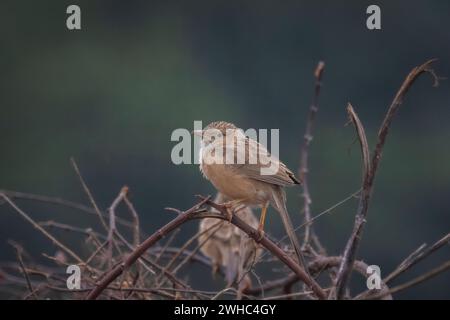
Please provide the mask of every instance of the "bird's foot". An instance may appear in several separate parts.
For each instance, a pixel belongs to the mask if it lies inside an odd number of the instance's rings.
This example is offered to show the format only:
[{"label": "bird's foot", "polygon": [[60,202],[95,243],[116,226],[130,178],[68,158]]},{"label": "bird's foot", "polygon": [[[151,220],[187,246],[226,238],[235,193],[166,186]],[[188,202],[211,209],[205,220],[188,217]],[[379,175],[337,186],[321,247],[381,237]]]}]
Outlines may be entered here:
[{"label": "bird's foot", "polygon": [[231,221],[233,217],[233,209],[227,207],[226,210],[227,215],[227,219],[228,223],[231,223]]},{"label": "bird's foot", "polygon": [[258,228],[257,233],[258,237],[257,238],[257,242],[259,242],[264,238],[265,234],[264,230],[260,228]]},{"label": "bird's foot", "polygon": [[237,203],[235,202],[237,201],[230,201],[228,202],[222,203],[221,205],[225,208],[226,212],[227,220],[230,224],[232,219],[232,218],[236,208]]}]

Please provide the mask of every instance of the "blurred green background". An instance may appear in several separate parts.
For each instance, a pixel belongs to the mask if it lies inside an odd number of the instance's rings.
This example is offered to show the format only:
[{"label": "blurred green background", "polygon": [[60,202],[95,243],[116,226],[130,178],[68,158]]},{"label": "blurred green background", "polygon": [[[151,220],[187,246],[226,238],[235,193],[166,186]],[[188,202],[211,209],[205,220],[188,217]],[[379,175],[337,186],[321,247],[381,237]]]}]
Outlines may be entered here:
[{"label": "blurred green background", "polygon": [[[377,130],[396,91],[411,68],[431,58],[440,58],[434,67],[439,75],[450,76],[450,1],[378,1],[382,14],[382,31],[370,31],[365,27],[368,1],[179,1],[2,1],[0,5],[1,48],[0,53],[0,188],[55,196],[89,204],[69,161],[71,155],[75,158],[100,207],[107,208],[125,183],[131,190],[131,198],[140,214],[144,231],[151,233],[174,216],[163,207],[189,208],[196,200],[194,194],[214,194],[214,189],[201,175],[196,165],[175,166],[170,160],[170,152],[175,143],[170,141],[171,132],[177,128],[192,129],[193,121],[227,120],[243,128],[280,128],[280,156],[294,172],[298,166],[300,145],[313,89],[313,71],[319,59],[326,62],[323,88],[310,156],[310,185],[315,215],[359,189],[361,165],[360,155],[353,128],[344,126],[347,120],[345,106],[350,100],[366,127],[369,142],[373,147]],[[424,242],[431,243],[450,231],[450,185],[450,94],[448,81],[443,81],[438,88],[432,88],[432,79],[425,75],[414,85],[393,124],[384,152],[359,256],[367,263],[379,265],[386,276],[402,259]],[[41,252],[53,254],[56,248],[6,205],[0,205],[0,260],[14,260],[14,251],[6,242],[13,238],[38,257]],[[341,254],[351,230],[357,203],[353,199],[316,221],[316,228],[330,254]],[[26,202],[17,202],[36,220],[52,219],[89,226],[96,220],[74,211]],[[450,276],[449,272],[398,295],[399,298],[450,298]],[[403,282],[449,258],[450,248],[446,247],[437,255],[421,264],[399,279]],[[66,7],[78,3],[82,13],[82,31],[69,31],[66,27]],[[288,202],[291,215],[297,224],[301,223],[299,188],[288,190]],[[273,213],[267,223],[267,232],[277,237],[282,233],[280,219]],[[182,229],[178,242],[193,234],[198,226],[193,222]],[[203,285],[197,276],[195,285]]]}]

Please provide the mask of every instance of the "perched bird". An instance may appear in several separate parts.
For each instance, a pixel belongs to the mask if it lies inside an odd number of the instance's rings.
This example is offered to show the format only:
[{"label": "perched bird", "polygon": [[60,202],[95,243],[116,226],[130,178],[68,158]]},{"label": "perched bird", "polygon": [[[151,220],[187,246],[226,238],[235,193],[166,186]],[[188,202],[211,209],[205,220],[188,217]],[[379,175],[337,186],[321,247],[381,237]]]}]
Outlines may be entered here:
[{"label": "perched bird", "polygon": [[[246,271],[251,268],[254,261],[261,255],[262,249],[247,234],[228,222],[214,218],[205,218],[200,221],[198,242],[201,246],[200,251],[212,261],[214,274],[220,266],[223,268],[228,287],[240,280],[247,287],[250,283],[250,278],[247,276],[242,277]],[[236,213],[244,222],[255,228],[258,226],[258,221],[249,207],[244,207]],[[227,200],[220,192],[216,197],[215,202],[221,203]],[[211,208],[211,212],[217,212],[215,208]]]},{"label": "perched bird", "polygon": [[256,141],[246,136],[243,131],[231,123],[220,121],[211,123],[202,130],[194,130],[192,133],[201,137],[200,160],[200,169],[203,174],[214,186],[220,192],[233,201],[227,203],[232,209],[241,205],[250,206],[257,206],[262,208],[258,231],[262,238],[267,209],[269,204],[279,212],[288,236],[295,251],[298,262],[305,266],[299,243],[294,231],[286,206],[286,196],[283,188],[300,184],[300,182],[288,168],[276,157],[270,154],[266,148]]}]

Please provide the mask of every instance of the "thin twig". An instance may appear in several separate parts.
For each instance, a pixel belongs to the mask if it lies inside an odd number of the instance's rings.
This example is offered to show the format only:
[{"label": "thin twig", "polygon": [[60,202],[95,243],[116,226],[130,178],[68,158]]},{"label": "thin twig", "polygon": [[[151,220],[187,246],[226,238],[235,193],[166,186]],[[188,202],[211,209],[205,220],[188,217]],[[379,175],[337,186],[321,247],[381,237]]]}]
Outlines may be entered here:
[{"label": "thin twig", "polygon": [[197,209],[208,201],[209,197],[204,199],[182,214],[178,216],[156,232],[139,245],[121,264],[119,264],[105,275],[96,287],[87,295],[86,299],[92,300],[97,298],[106,287],[119,276],[148,250],[151,246],[173,230],[177,228],[182,224],[192,218],[191,216]]},{"label": "thin twig", "polygon": [[[341,265],[344,257],[336,256],[319,256],[309,264],[309,269],[312,274],[317,274],[325,270],[330,269],[337,267]],[[370,275],[367,272],[368,265],[364,262],[359,260],[355,260],[353,266],[353,270],[357,272],[366,278]],[[389,288],[384,281],[381,281],[381,285],[380,292],[388,292]],[[383,298],[387,300],[392,300],[392,296],[388,294]]]},{"label": "thin twig", "polygon": [[306,124],[303,144],[301,150],[299,173],[299,176],[302,182],[301,186],[303,190],[302,196],[303,198],[303,206],[304,220],[306,224],[303,245],[303,249],[308,246],[311,238],[313,238],[315,244],[318,250],[324,255],[324,249],[314,231],[311,222],[311,211],[310,206],[312,202],[309,190],[308,175],[308,157],[309,147],[313,137],[314,120],[319,109],[318,103],[320,91],[322,84],[322,77],[325,65],[324,62],[320,61],[317,66],[314,73],[315,83],[315,87],[313,99],[310,108]]},{"label": "thin twig", "polygon": [[[87,299],[96,299],[101,292],[128,267],[132,264],[149,248],[167,234],[177,228],[184,223],[189,220],[207,217],[212,217],[224,220],[229,218],[225,208],[210,201],[210,197],[205,197],[197,204],[171,221],[147,239],[120,264],[106,274],[99,283],[95,289],[88,294]],[[266,237],[261,238],[259,233],[253,228],[234,215],[231,222],[246,233],[255,240],[272,252],[284,263],[288,266],[298,275],[300,279],[308,285],[320,299],[324,299],[326,295],[322,288],[314,280],[310,278],[304,270],[296,263],[282,250]],[[219,210],[220,213],[213,214],[204,210],[197,210],[205,203]]]},{"label": "thin twig", "polygon": [[4,194],[0,193],[0,197],[4,197],[3,198],[14,210],[34,227],[49,239],[56,245],[61,249],[67,253],[79,263],[84,265],[84,261],[75,253],[70,249],[63,244],[53,236],[37,223],[28,215],[18,207]]},{"label": "thin twig", "polygon": [[108,269],[111,269],[113,262],[113,248],[114,234],[116,230],[116,220],[115,211],[117,207],[120,203],[125,198],[128,191],[128,186],[123,186],[125,187],[122,187],[117,197],[116,197],[111,205],[108,210],[109,214],[109,226],[107,239],[108,243],[107,260],[108,265]]},{"label": "thin twig", "polygon": [[384,297],[389,294],[394,294],[412,287],[423,282],[436,276],[450,269],[450,260],[446,262],[426,273],[415,278],[405,283],[392,288],[390,290],[374,295],[369,296],[370,299],[379,299]]},{"label": "thin twig", "polygon": [[179,263],[178,262],[177,266],[171,271],[176,274],[179,269],[184,266],[187,262],[191,260],[194,255],[204,246],[207,241],[213,237],[220,228],[221,227],[221,223],[226,223],[223,221],[219,221],[219,222],[211,226],[205,230],[203,231],[206,232],[210,231],[211,233],[207,235],[207,237],[200,242],[191,252],[190,254],[186,255],[184,259]]},{"label": "thin twig", "polygon": [[431,247],[427,248],[421,246],[422,250],[416,250],[414,255],[409,257],[402,262],[396,270],[395,270],[384,279],[385,282],[389,282],[398,277],[402,273],[409,269],[413,266],[427,257],[431,254],[439,249],[445,245],[450,243],[450,233],[439,240],[432,245]]},{"label": "thin twig", "polygon": [[[153,253],[157,255],[155,261],[158,261],[158,256],[160,260],[162,258],[160,257],[177,255],[178,257],[179,248],[175,247],[169,247],[165,248],[153,248],[149,250],[152,254]],[[202,255],[198,254],[193,254],[192,256],[192,251],[186,250],[184,250],[181,255],[184,256],[190,255],[191,256],[191,260],[199,263],[204,265],[208,267],[212,267],[212,264],[210,259]]]},{"label": "thin twig", "polygon": [[105,230],[108,230],[108,227],[104,219],[98,206],[97,205],[91,192],[84,180],[81,174],[77,164],[74,158],[70,158],[71,163],[79,179],[82,186],[90,201],[94,209],[97,214],[99,219]]},{"label": "thin twig", "polygon": [[95,232],[90,228],[81,228],[62,223],[51,220],[47,220],[49,221],[39,221],[38,224],[43,227],[53,228],[58,229],[65,231],[83,234],[87,236],[87,237],[91,237],[94,235],[99,238],[102,239],[106,239],[106,237],[99,233]]},{"label": "thin twig", "polygon": [[[169,248],[170,245],[174,240],[179,231],[179,229],[172,232],[172,233],[168,239],[164,244],[163,246],[159,248],[157,253],[156,255],[155,262],[158,262],[163,256]],[[179,251],[177,247],[173,253],[174,255],[177,254],[178,254]]]},{"label": "thin twig", "polygon": [[280,279],[265,282],[264,285],[244,290],[244,293],[251,295],[258,295],[263,293],[269,291],[284,287],[288,284],[292,283],[294,281],[298,281],[298,278],[296,274],[289,274],[289,275]]},{"label": "thin twig", "polygon": [[124,199],[123,199],[129,210],[132,216],[133,220],[133,245],[138,246],[140,242],[140,225],[139,216],[137,212],[134,207],[133,203],[129,200],[128,195],[128,193],[126,193]]},{"label": "thin twig", "polygon": [[306,291],[304,292],[300,292],[285,294],[281,295],[277,295],[264,298],[261,300],[284,300],[296,297],[302,297],[309,296],[314,292],[310,291]]},{"label": "thin twig", "polygon": [[86,264],[90,265],[89,264],[98,254],[101,251],[107,246],[109,242],[107,241],[105,241],[90,255],[86,261]]},{"label": "thin twig", "polygon": [[[85,213],[93,215],[98,216],[97,210],[83,204],[63,199],[62,198],[49,196],[30,193],[21,192],[2,189],[0,192],[6,195],[11,199],[19,199],[35,201],[45,203],[61,206],[78,210]],[[123,219],[117,217],[116,220],[117,223],[127,227],[133,227],[133,224]],[[104,212],[100,212],[103,218],[107,216]]]},{"label": "thin twig", "polygon": [[30,278],[27,271],[24,263],[22,257],[23,248],[19,244],[14,242],[15,241],[9,241],[10,245],[14,247],[16,251],[18,262],[19,260],[20,267],[26,281],[27,287],[31,295],[36,299],[37,299],[35,292],[31,283]]},{"label": "thin twig", "polygon": [[[214,236],[216,232],[220,229],[221,224],[225,222],[219,220],[219,221],[201,232],[198,232],[187,241],[185,243],[182,247],[178,249],[178,251],[166,265],[164,268],[163,272],[170,269],[175,262],[179,256],[183,254],[189,245],[190,245],[197,239],[204,234],[211,231],[207,238],[203,242],[203,244],[213,236]],[[196,254],[199,248],[196,248],[187,255],[185,257],[172,271],[173,275],[188,261]],[[161,273],[156,280],[158,283],[162,275]],[[162,285],[163,283],[159,284]]]},{"label": "thin twig", "polygon": [[[108,287],[104,290],[122,291],[129,292],[135,292],[150,293],[162,296],[163,297],[170,299],[174,299],[176,297],[175,296],[166,292],[164,292],[164,290],[148,288],[130,287],[131,288],[112,287]],[[93,287],[89,288],[79,289],[70,289],[48,285],[47,287],[52,290],[63,292],[76,292],[80,293],[87,292],[93,290]]]},{"label": "thin twig", "polygon": [[[434,243],[432,246],[428,247],[424,244],[414,251],[406,258],[401,262],[397,268],[386,277],[383,280],[384,283],[389,283],[395,279],[401,274],[408,270],[412,267],[444,246],[450,243],[450,233],[449,233]],[[368,290],[358,295],[355,299],[371,298],[374,292],[373,290]]]}]

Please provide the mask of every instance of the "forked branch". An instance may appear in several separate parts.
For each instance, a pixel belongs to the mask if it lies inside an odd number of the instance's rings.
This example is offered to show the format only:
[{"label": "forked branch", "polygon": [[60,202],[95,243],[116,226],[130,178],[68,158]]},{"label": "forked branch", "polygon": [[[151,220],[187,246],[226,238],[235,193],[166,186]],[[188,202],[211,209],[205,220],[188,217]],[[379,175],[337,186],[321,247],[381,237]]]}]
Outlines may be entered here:
[{"label": "forked branch", "polygon": [[[224,220],[228,219],[228,215],[225,208],[222,206],[210,201],[210,197],[206,197],[187,211],[183,212],[148,238],[140,245],[120,264],[105,274],[95,288],[87,295],[86,299],[95,299],[118,277],[155,243],[174,230],[189,220],[211,217]],[[243,231],[256,241],[258,242],[276,256],[292,270],[305,284],[309,286],[316,296],[320,299],[326,299],[325,291],[320,287],[314,279],[310,278],[303,268],[302,268],[280,248],[265,236],[261,238],[257,231],[235,215],[234,214],[230,222]],[[205,204],[217,209],[220,213],[212,213],[199,208]]]},{"label": "forked branch", "polygon": [[412,85],[421,74],[429,73],[433,76],[434,82],[434,86],[438,85],[439,79],[431,67],[435,59],[428,61],[421,65],[412,69],[406,78],[395,96],[379,129],[377,143],[370,162],[367,161],[367,150],[363,150],[368,146],[362,142],[361,130],[364,131],[361,123],[354,112],[349,111],[350,116],[357,130],[363,154],[364,168],[362,192],[358,207],[353,230],[348,241],[344,251],[342,263],[340,265],[336,281],[336,298],[341,299],[344,295],[348,282],[350,278],[360,241],[362,236],[363,228],[367,214],[375,177],[382,155],[383,148],[393,119],[403,101],[406,94]]}]

